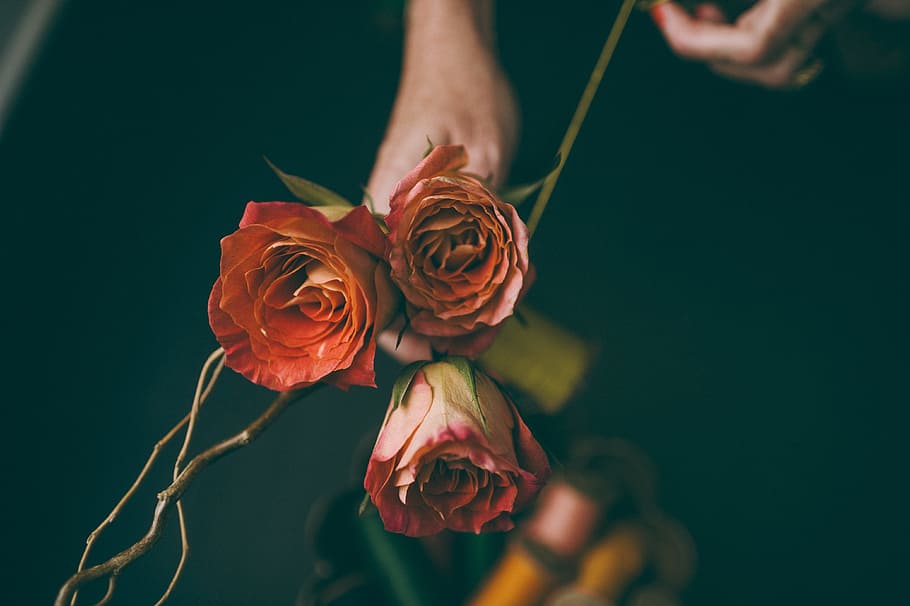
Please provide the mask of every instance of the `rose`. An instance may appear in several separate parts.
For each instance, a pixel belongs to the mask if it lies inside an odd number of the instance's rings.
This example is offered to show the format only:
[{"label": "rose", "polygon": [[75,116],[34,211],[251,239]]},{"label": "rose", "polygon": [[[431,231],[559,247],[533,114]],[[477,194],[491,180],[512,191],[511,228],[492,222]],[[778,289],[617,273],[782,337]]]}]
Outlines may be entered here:
[{"label": "rose", "polygon": [[491,344],[499,325],[513,313],[517,301],[530,284],[528,250],[528,231],[513,205],[500,201],[477,177],[458,171],[469,161],[463,146],[436,146],[424,160],[398,183],[391,197],[391,211],[386,220],[389,230],[391,276],[405,296],[410,327],[417,333],[428,336],[436,350],[475,357]]},{"label": "rose", "polygon": [[388,530],[420,537],[447,529],[475,532],[510,529],[514,526],[509,514],[524,506],[537,492],[549,476],[550,470],[546,455],[523,421],[514,405],[487,376],[472,367],[466,358],[450,358],[436,363],[419,363],[399,379],[388,411],[368,464],[364,485]]},{"label": "rose", "polygon": [[281,392],[324,381],[346,389],[352,385],[374,385],[375,334],[387,324],[399,302],[384,262],[385,237],[366,207],[321,207],[317,210],[298,203],[276,202],[248,203],[238,230],[222,239],[221,271],[209,297],[209,324],[225,351],[225,363],[253,382]]}]

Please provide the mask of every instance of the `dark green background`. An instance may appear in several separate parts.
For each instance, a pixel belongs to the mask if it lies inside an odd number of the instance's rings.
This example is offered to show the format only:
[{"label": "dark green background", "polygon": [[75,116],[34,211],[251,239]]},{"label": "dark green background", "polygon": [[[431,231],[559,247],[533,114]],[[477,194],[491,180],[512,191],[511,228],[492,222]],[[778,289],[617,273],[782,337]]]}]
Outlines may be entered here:
[{"label": "dark green background", "polygon": [[[634,15],[532,247],[540,279],[528,298],[533,304],[601,342],[603,358],[586,391],[586,419],[603,433],[630,437],[653,457],[660,474],[661,504],[690,528],[699,546],[700,571],[685,599],[690,604],[899,603],[908,553],[904,467],[908,393],[908,96],[906,90],[877,91],[850,85],[833,76],[802,94],[772,93],[724,82],[671,56],[646,16]],[[209,333],[204,305],[218,266],[218,238],[233,230],[246,201],[287,198],[259,156],[356,198],[367,178],[394,94],[400,58],[400,25],[392,2],[135,3],[73,1],[64,9],[0,143],[0,198],[4,214],[5,424],[5,505],[15,576],[1,591],[5,603],[47,604],[78,560],[84,538],[129,484],[157,437],[187,410],[200,363],[216,343]],[[380,422],[396,366],[382,358],[380,391],[325,392],[297,406],[257,444],[211,468],[186,495],[193,552],[173,604],[291,604],[312,563],[302,533],[312,499],[349,483],[351,452]],[[524,135],[513,173],[516,181],[533,178],[548,166],[613,15],[612,3],[502,3],[499,31],[502,57],[524,107]],[[197,444],[209,443],[243,426],[270,397],[229,373],[203,415]],[[174,529],[152,555],[124,572],[115,604],[150,604],[166,584],[178,553]],[[106,555],[139,537],[148,523],[154,492],[168,480],[165,464],[96,551]]]}]

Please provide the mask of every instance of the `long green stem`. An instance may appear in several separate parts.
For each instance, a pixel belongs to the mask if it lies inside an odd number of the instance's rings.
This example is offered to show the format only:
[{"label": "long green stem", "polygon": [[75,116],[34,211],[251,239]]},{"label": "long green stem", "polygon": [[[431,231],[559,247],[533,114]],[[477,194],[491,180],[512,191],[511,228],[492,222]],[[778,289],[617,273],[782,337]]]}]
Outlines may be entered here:
[{"label": "long green stem", "polygon": [[546,179],[536,200],[527,223],[530,235],[533,236],[570,152],[615,49],[633,8],[637,0],[624,0],[622,4],[586,86],[583,92],[558,150],[559,165]]}]

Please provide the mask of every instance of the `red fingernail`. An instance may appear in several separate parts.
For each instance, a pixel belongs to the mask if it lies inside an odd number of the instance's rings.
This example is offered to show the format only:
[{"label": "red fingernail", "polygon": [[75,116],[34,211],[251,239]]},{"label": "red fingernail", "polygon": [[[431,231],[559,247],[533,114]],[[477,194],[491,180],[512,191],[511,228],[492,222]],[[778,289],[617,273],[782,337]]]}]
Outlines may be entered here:
[{"label": "red fingernail", "polygon": [[663,5],[659,4],[651,8],[650,13],[653,20],[658,27],[662,27],[664,20]]}]

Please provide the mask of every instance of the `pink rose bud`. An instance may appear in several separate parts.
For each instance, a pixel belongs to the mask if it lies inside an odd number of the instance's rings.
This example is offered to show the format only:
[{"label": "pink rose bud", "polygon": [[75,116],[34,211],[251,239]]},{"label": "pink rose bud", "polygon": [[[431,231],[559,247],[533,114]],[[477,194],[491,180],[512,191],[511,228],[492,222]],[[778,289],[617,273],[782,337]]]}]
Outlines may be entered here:
[{"label": "pink rose bud", "polygon": [[475,532],[512,529],[513,525],[510,514],[526,505],[549,477],[550,469],[546,455],[521,418],[515,406],[494,382],[463,358],[455,357],[432,363],[419,363],[408,368],[396,383],[391,403],[368,465],[364,485],[379,513],[387,530],[413,536],[426,536],[446,529]]}]

